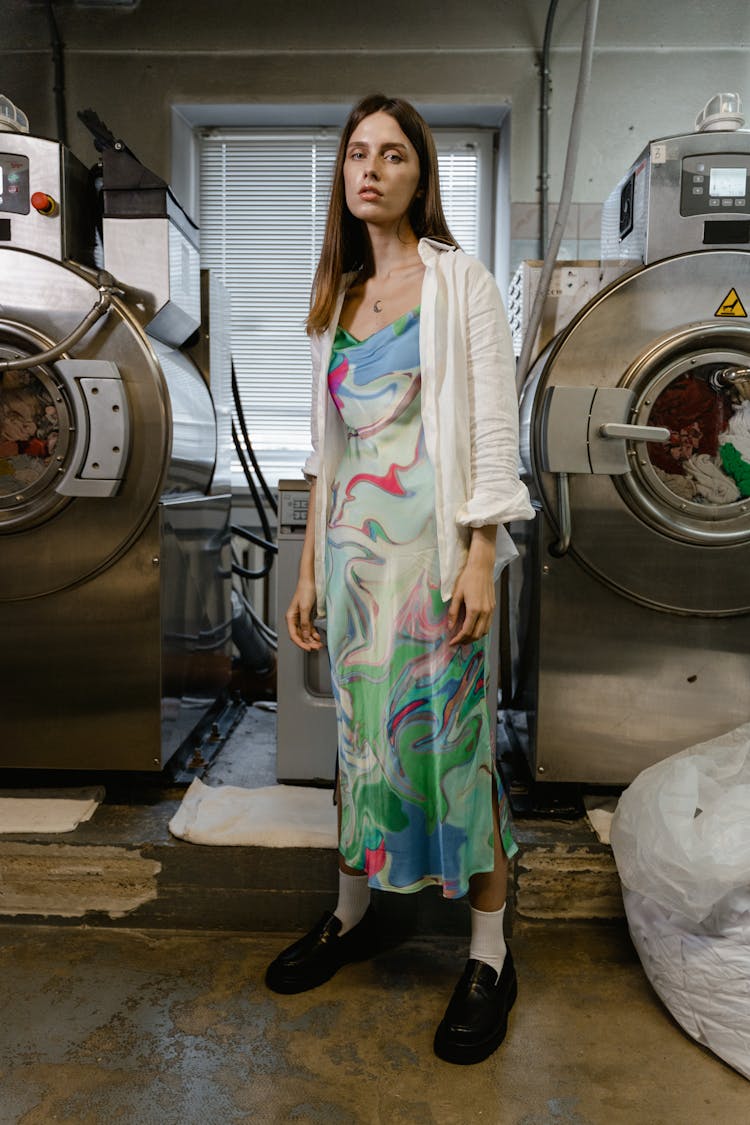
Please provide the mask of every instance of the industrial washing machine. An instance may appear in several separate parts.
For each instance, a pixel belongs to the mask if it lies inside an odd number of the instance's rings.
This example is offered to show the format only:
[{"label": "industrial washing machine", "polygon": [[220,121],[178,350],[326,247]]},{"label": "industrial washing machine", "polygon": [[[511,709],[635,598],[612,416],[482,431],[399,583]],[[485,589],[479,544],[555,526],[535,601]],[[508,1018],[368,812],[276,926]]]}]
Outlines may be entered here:
[{"label": "industrial washing machine", "polygon": [[227,690],[231,662],[228,350],[220,316],[212,324],[210,369],[202,370],[180,346],[206,326],[209,285],[204,285],[203,310],[196,229],[175,202],[166,184],[143,167],[121,142],[103,147],[99,195],[88,170],[58,142],[0,131],[0,631],[2,646],[0,767],[158,771]]},{"label": "industrial washing machine", "polygon": [[750,210],[748,204],[750,133],[737,131],[737,115],[716,113],[709,123],[719,129],[656,140],[648,145],[603,206],[602,267],[618,262],[622,274],[598,293],[544,349],[530,370],[521,399],[522,460],[538,515],[532,523],[512,529],[522,557],[510,570],[509,650],[514,657],[503,717],[518,746],[522,744],[531,781],[624,784],[657,760],[750,720]]}]

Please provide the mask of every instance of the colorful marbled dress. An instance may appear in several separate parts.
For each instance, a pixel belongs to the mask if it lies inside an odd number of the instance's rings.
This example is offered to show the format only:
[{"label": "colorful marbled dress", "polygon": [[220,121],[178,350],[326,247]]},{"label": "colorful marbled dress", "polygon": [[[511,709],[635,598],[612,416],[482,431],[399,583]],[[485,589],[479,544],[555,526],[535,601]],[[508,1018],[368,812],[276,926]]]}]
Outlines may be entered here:
[{"label": "colorful marbled dress", "polygon": [[[470,874],[493,869],[492,824],[492,783],[494,768],[485,695],[486,641],[450,648],[446,620],[449,606],[440,596],[433,471],[426,454],[420,408],[419,311],[408,314],[361,342],[339,327],[329,367],[329,390],[348,430],[348,442],[333,483],[326,549],[327,592],[327,637],[337,711],[342,814],[341,851],[348,865],[368,872],[370,886],[406,893],[439,882],[447,898],[466,894]],[[498,781],[501,833],[507,855],[515,852],[506,800]]]}]

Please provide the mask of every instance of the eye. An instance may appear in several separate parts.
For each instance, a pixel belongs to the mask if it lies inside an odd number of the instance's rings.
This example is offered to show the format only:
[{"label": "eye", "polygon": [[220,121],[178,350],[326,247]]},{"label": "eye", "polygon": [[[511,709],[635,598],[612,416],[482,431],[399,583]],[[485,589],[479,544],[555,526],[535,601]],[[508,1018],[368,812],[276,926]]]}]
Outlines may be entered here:
[{"label": "eye", "polygon": [[398,163],[402,162],[402,156],[396,151],[392,151],[386,154],[386,158],[389,162],[393,162]]},{"label": "eye", "polygon": [[360,150],[351,150],[348,157],[352,160],[358,160],[364,158],[364,153]]}]

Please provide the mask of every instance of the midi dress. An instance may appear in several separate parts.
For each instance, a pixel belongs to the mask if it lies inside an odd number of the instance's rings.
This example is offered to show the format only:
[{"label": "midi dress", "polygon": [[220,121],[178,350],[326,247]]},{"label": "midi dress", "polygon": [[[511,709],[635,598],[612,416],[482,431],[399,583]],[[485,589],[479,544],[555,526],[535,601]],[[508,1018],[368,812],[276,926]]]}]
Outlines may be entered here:
[{"label": "midi dress", "polygon": [[372,888],[411,893],[431,884],[439,884],[446,899],[466,894],[471,874],[493,870],[493,778],[496,784],[502,846],[509,857],[516,852],[508,805],[496,770],[486,694],[488,639],[451,647],[447,619],[450,604],[441,599],[433,468],[427,456],[420,407],[419,309],[415,309],[361,341],[338,326],[328,369],[328,389],[346,427],[347,443],[332,482],[326,540],[326,631],[337,720],[341,815],[340,851],[347,865],[366,872]]}]

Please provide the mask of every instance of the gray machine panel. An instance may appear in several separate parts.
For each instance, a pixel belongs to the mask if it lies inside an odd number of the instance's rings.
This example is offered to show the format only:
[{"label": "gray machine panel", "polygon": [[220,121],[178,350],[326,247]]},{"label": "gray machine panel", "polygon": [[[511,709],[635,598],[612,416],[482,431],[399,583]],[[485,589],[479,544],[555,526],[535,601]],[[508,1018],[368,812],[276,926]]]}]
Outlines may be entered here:
[{"label": "gray machine panel", "polygon": [[[647,264],[682,252],[720,247],[750,248],[750,193],[747,181],[750,174],[750,132],[716,133],[691,134],[652,141],[643,151],[604,203],[602,215],[602,261],[629,259]],[[733,170],[731,181],[727,180],[728,170]],[[720,190],[732,186],[732,192]]]},{"label": "gray machine panel", "polygon": [[615,594],[581,567],[572,556],[556,559],[546,550],[554,535],[544,515],[538,516],[541,537],[540,614],[544,622],[538,654],[538,698],[536,708],[534,770],[539,781],[627,784],[643,769],[688,746],[716,736],[750,719],[750,652],[747,617],[710,618],[656,612]]}]

